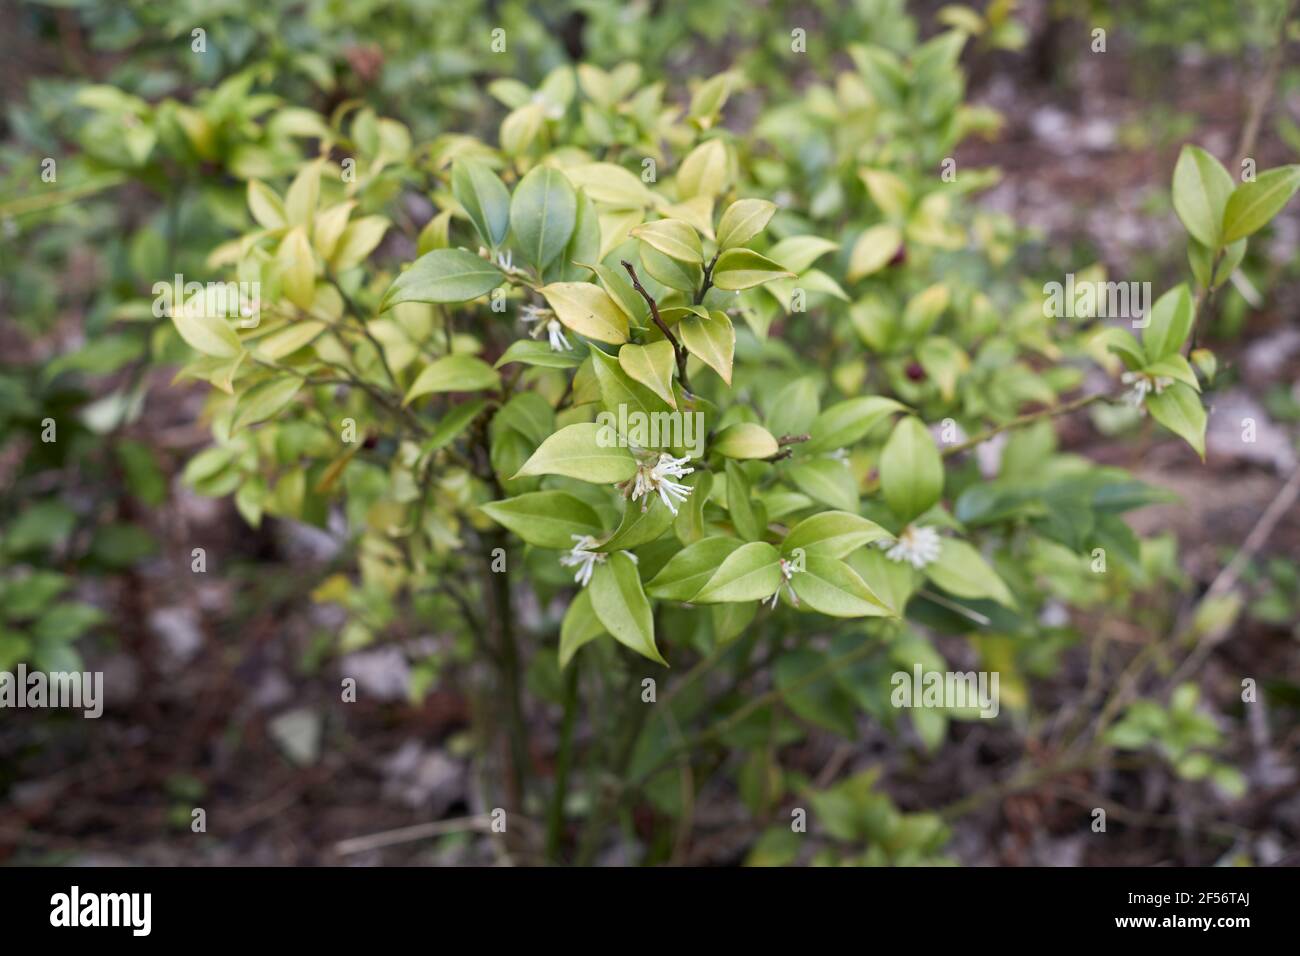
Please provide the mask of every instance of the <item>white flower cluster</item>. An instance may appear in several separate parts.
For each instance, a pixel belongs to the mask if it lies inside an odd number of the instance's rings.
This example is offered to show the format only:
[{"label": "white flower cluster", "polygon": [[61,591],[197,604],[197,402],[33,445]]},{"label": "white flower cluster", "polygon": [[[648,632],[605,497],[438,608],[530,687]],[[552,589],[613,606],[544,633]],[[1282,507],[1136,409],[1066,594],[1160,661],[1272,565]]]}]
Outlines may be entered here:
[{"label": "white flower cluster", "polygon": [[573,349],[564,333],[563,326],[549,309],[545,309],[532,305],[525,305],[521,318],[524,323],[537,323],[531,334],[533,338],[538,338],[544,331],[548,336],[549,344],[552,351],[565,351]]},{"label": "white flower cluster", "polygon": [[909,525],[894,542],[881,542],[879,546],[887,549],[886,557],[895,562],[901,563],[905,562],[920,570],[937,560],[941,552],[942,540],[935,528]]},{"label": "white flower cluster", "polygon": [[[600,544],[599,540],[589,535],[575,535],[570,536],[575,543],[569,552],[559,557],[560,564],[565,567],[576,567],[575,583],[584,588],[590,581],[597,564],[605,563],[609,554],[592,550]],[[627,552],[628,557],[636,564],[637,555]]]},{"label": "white flower cluster", "polygon": [[684,466],[691,460],[687,457],[676,458],[666,452],[659,454],[657,459],[641,462],[633,479],[621,486],[626,494],[630,487],[630,498],[635,501],[644,497],[643,511],[648,504],[650,496],[656,493],[673,514],[677,514],[677,505],[686,501],[693,489],[689,486],[672,480],[693,473],[694,469]]}]

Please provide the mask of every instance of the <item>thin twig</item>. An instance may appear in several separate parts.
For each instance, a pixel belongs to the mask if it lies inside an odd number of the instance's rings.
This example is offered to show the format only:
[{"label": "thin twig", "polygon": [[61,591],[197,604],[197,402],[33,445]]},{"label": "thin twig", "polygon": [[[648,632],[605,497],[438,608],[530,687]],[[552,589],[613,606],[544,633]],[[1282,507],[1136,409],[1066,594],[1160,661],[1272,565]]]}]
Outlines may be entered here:
[{"label": "thin twig", "polygon": [[679,379],[683,388],[687,393],[691,393],[687,373],[687,361],[688,353],[661,317],[655,300],[648,292],[641,283],[633,265],[627,260],[620,260],[630,277],[634,288],[647,302],[651,311],[653,321],[673,347],[677,365]]}]

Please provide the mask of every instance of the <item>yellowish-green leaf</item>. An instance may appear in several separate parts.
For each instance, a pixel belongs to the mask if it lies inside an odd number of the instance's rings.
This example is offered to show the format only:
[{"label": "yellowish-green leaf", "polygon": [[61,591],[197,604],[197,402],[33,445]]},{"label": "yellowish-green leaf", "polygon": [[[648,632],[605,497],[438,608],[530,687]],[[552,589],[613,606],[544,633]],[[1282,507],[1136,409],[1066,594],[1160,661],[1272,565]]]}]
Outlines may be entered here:
[{"label": "yellowish-green leaf", "polygon": [[408,404],[415,399],[428,394],[450,392],[464,392],[498,388],[500,384],[499,373],[484,361],[471,355],[454,354],[437,359],[423,370],[411,385],[404,400],[404,404]]},{"label": "yellowish-green leaf", "polygon": [[785,278],[793,278],[795,274],[785,269],[775,262],[749,249],[729,249],[720,255],[711,274],[713,284],[720,289],[730,291],[744,290],[774,279]]},{"label": "yellowish-green leaf", "polygon": [[749,198],[739,200],[731,204],[723,214],[718,226],[717,237],[719,249],[723,251],[728,249],[742,246],[765,229],[777,209],[775,204],[766,200]]},{"label": "yellowish-green leaf", "polygon": [[558,282],[542,287],[540,291],[562,324],[580,334],[595,340],[612,344],[621,344],[628,341],[628,316],[602,288],[592,283],[574,282]]},{"label": "yellowish-green leaf", "polygon": [[672,345],[666,339],[644,345],[624,344],[618,353],[618,360],[621,367],[632,379],[644,385],[675,409],[677,405],[672,386],[672,382],[675,365],[675,353]]},{"label": "yellowish-green leaf", "polygon": [[611,484],[626,481],[637,472],[636,460],[628,449],[619,445],[616,439],[611,441],[608,428],[603,431],[595,422],[584,422],[567,426],[549,436],[516,474],[514,478],[551,474],[562,475],[595,484]]},{"label": "yellowish-green leaf", "polygon": [[679,219],[663,219],[641,225],[631,230],[631,235],[668,256],[679,261],[689,263],[700,263],[703,259],[701,239],[695,229],[687,223]]}]

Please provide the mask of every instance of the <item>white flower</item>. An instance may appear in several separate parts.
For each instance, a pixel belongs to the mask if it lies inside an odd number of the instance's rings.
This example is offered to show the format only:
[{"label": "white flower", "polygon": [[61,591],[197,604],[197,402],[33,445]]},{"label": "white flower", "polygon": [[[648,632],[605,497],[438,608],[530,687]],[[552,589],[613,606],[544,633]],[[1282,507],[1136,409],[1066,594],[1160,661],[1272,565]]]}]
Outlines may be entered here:
[{"label": "white flower", "polygon": [[880,546],[888,549],[885,556],[892,561],[910,563],[916,570],[921,570],[938,559],[941,550],[942,540],[935,528],[909,525],[892,544],[883,541]]},{"label": "white flower", "polygon": [[546,324],[550,347],[552,351],[562,351],[571,350],[572,346],[564,335],[563,328],[557,319],[551,319]]},{"label": "white flower", "polygon": [[580,586],[584,587],[589,583],[596,564],[604,562],[607,558],[607,554],[590,550],[600,544],[595,538],[589,535],[570,535],[575,542],[571,550],[559,558],[561,566],[578,568],[574,581]]},{"label": "white flower", "polygon": [[[508,274],[512,274],[516,271],[513,266],[513,254],[512,250],[493,250],[490,255],[490,259],[504,271]],[[480,255],[484,254],[487,250],[480,248]]]},{"label": "white flower", "polygon": [[1121,377],[1122,383],[1134,386],[1125,396],[1126,400],[1135,407],[1142,408],[1148,393],[1160,394],[1173,383],[1173,379],[1165,376],[1152,377],[1144,373],[1136,372],[1125,372]]},{"label": "white flower", "polygon": [[525,305],[520,319],[527,324],[536,323],[535,327],[531,333],[532,337],[537,338],[544,332],[548,335],[549,344],[552,351],[572,350],[572,346],[567,339],[562,326],[550,310],[531,305]]},{"label": "white flower", "polygon": [[686,501],[693,489],[689,486],[672,480],[694,472],[693,468],[683,467],[690,461],[689,457],[676,458],[667,453],[660,453],[656,460],[640,462],[635,477],[621,486],[626,493],[630,487],[630,499],[635,500],[645,497],[642,507],[643,511],[648,503],[649,496],[657,492],[665,505],[673,514],[677,515],[677,504]]},{"label": "white flower", "polygon": [[779,564],[783,579],[769,599],[764,599],[759,603],[766,603],[769,608],[775,609],[783,586],[788,589],[791,601],[794,605],[799,606],[799,599],[790,583],[795,569],[787,559],[781,558]]}]

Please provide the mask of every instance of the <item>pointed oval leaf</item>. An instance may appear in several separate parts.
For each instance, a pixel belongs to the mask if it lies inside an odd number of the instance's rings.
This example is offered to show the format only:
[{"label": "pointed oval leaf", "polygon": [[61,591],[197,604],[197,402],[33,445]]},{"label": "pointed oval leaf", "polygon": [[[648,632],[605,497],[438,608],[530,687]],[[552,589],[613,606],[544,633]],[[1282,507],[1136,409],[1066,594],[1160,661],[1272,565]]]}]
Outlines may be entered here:
[{"label": "pointed oval leaf", "polygon": [[737,248],[725,251],[718,258],[711,275],[713,285],[720,289],[730,291],[744,290],[774,279],[795,277],[794,273],[787,270],[775,262],[749,249]]},{"label": "pointed oval leaf", "polygon": [[1244,183],[1237,187],[1227,201],[1224,216],[1222,243],[1226,245],[1251,235],[1267,223],[1281,210],[1300,187],[1300,165],[1290,165],[1262,172],[1254,182]]},{"label": "pointed oval leaf", "polygon": [[400,274],[386,293],[381,304],[381,312],[403,302],[449,303],[466,302],[486,294],[501,284],[503,276],[498,268],[482,258],[462,249],[436,249],[418,258],[407,270]]},{"label": "pointed oval leaf", "polygon": [[699,235],[691,225],[679,219],[664,219],[640,225],[632,229],[630,234],[634,237],[673,259],[690,264],[701,263],[703,259],[703,250]]},{"label": "pointed oval leaf", "polygon": [[1172,197],[1175,211],[1190,234],[1198,241],[1208,247],[1217,248],[1221,239],[1225,208],[1234,188],[1232,177],[1217,159],[1200,147],[1185,145],[1181,152],[1175,168],[1172,186]]},{"label": "pointed oval leaf", "polygon": [[751,198],[738,200],[730,205],[723,214],[719,223],[717,233],[718,248],[722,251],[741,246],[764,230],[777,209],[775,204],[767,200]]},{"label": "pointed oval leaf", "polygon": [[697,541],[675,554],[647,585],[647,592],[658,598],[680,601],[690,601],[709,581],[726,558],[742,546],[742,542],[734,538],[714,535]]},{"label": "pointed oval leaf", "polygon": [[1146,405],[1155,420],[1189,443],[1201,458],[1205,459],[1205,437],[1207,418],[1205,409],[1197,392],[1183,382],[1176,381],[1161,393],[1146,396]]},{"label": "pointed oval leaf", "polygon": [[624,344],[617,355],[619,364],[629,377],[647,387],[673,408],[677,407],[672,385],[675,366],[675,352],[671,343],[665,340],[642,345]]},{"label": "pointed oval leaf", "polygon": [[454,354],[435,360],[418,375],[405,396],[404,404],[408,404],[415,399],[428,394],[448,392],[464,392],[498,388],[500,384],[500,374],[485,362],[473,356]]},{"label": "pointed oval leaf", "polygon": [[576,282],[556,282],[539,289],[563,325],[588,338],[612,344],[621,344],[628,341],[628,317],[604,290],[592,283]]},{"label": "pointed oval leaf", "polygon": [[769,458],[777,454],[779,449],[776,439],[768,430],[755,423],[741,422],[726,427],[715,436],[711,450],[731,459],[762,459]]},{"label": "pointed oval leaf", "polygon": [[609,556],[605,562],[597,565],[588,588],[594,612],[601,623],[618,641],[648,659],[667,666],[666,662],[655,645],[653,615],[640,581],[636,564],[624,551]]},{"label": "pointed oval leaf", "polygon": [[481,162],[468,157],[460,157],[454,163],[452,173],[452,191],[456,199],[465,210],[485,244],[495,249],[505,239],[510,223],[510,194],[495,172]]},{"label": "pointed oval leaf", "polygon": [[679,333],[682,343],[687,350],[719,374],[727,385],[731,385],[735,345],[735,332],[732,322],[725,312],[714,310],[709,312],[707,319],[693,313],[685,316],[679,326]]},{"label": "pointed oval leaf", "polygon": [[880,477],[882,493],[891,510],[903,521],[910,521],[928,509],[938,501],[943,489],[944,473],[940,454],[930,434],[918,418],[909,416],[900,420],[895,426],[883,450],[880,465]]},{"label": "pointed oval leaf", "polygon": [[727,556],[701,590],[691,598],[692,603],[723,603],[765,599],[774,593],[783,580],[779,562],[780,556],[775,547],[765,542],[752,542],[743,545]]},{"label": "pointed oval leaf", "polygon": [[925,568],[926,575],[937,585],[953,595],[971,599],[991,599],[1009,608],[1015,608],[1016,604],[1012,595],[1000,577],[976,549],[966,542],[958,539],[944,538],[938,559]]},{"label": "pointed oval leaf", "polygon": [[559,663],[561,668],[565,667],[581,647],[607,632],[595,614],[589,590],[583,589],[577,593],[567,610],[561,625],[559,649]]},{"label": "pointed oval leaf", "polygon": [[793,572],[790,584],[800,603],[815,611],[833,617],[854,618],[870,616],[893,616],[891,612],[854,570],[842,561],[827,555],[810,553],[806,556],[803,569]]},{"label": "pointed oval leaf", "polygon": [[577,214],[577,196],[567,178],[557,169],[539,166],[530,171],[517,186],[510,205],[510,223],[518,246],[526,261],[541,271],[552,262],[566,246],[574,230]]},{"label": "pointed oval leaf", "polygon": [[1165,293],[1152,306],[1150,323],[1143,333],[1143,346],[1148,362],[1155,362],[1172,355],[1179,353],[1191,330],[1193,319],[1193,301],[1187,286],[1183,284]]},{"label": "pointed oval leaf", "polygon": [[834,558],[842,558],[860,547],[873,541],[889,537],[889,533],[879,525],[854,513],[843,511],[829,511],[809,517],[794,526],[783,541],[781,548],[783,554],[789,556],[798,548],[810,554],[821,554]]},{"label": "pointed oval leaf", "polygon": [[609,430],[605,430],[605,438],[601,438],[602,427],[593,422],[585,422],[566,426],[548,437],[517,473],[514,478],[551,474],[562,475],[595,484],[618,483],[631,478],[637,471],[636,461],[629,450],[610,440]]},{"label": "pointed oval leaf", "polygon": [[576,536],[599,536],[602,531],[600,520],[594,509],[586,502],[569,493],[557,491],[538,491],[480,505],[481,510],[525,542],[534,546],[569,551],[574,545]]}]

